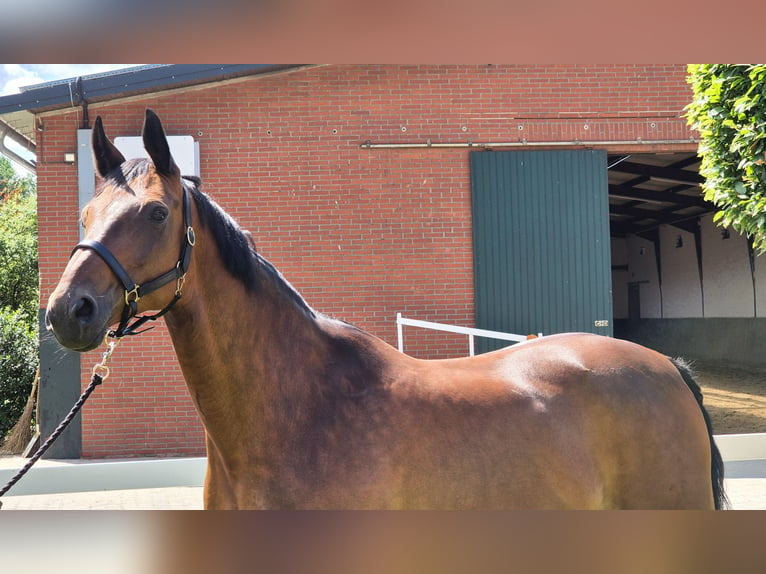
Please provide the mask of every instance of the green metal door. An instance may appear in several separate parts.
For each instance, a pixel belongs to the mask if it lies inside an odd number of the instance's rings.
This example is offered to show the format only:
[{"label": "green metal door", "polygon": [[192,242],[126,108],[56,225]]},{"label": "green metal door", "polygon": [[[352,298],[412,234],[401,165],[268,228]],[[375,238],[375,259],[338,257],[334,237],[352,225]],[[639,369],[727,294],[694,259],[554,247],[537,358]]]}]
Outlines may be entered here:
[{"label": "green metal door", "polygon": [[[602,150],[474,152],[470,155],[472,193],[476,327],[522,334],[542,332],[546,334],[575,331],[612,335],[611,270],[606,152]],[[477,350],[488,350],[503,346],[501,342],[477,341]]]}]

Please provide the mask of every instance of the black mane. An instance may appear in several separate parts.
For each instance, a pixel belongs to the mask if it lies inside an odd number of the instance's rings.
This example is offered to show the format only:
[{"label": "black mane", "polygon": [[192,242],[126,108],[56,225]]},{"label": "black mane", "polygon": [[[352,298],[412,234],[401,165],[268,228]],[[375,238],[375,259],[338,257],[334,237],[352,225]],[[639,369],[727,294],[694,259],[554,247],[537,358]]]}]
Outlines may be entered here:
[{"label": "black mane", "polygon": [[280,286],[283,292],[297,305],[310,315],[315,316],[314,312],[300,295],[270,262],[257,253],[253,240],[231,216],[226,213],[217,203],[200,189],[201,179],[183,175],[183,184],[190,193],[197,207],[201,225],[210,232],[217,246],[225,268],[234,277],[241,281],[248,291],[255,292],[259,290],[264,279]]},{"label": "black mane", "polygon": [[108,183],[115,184],[133,193],[129,184],[134,178],[142,177],[148,174],[152,165],[150,161],[143,159],[131,159],[126,161],[108,173],[97,187],[95,194],[98,195]]},{"label": "black mane", "polygon": [[[258,292],[264,280],[279,286],[283,293],[299,307],[312,316],[317,316],[301,296],[269,261],[257,253],[252,237],[241,228],[238,223],[211,198],[201,190],[201,178],[194,176],[182,176],[182,183],[195,202],[199,213],[200,225],[211,232],[225,267],[230,274],[241,282],[249,292]],[[152,169],[151,161],[144,159],[131,159],[124,162],[105,177],[105,181],[111,181],[131,192],[130,182],[137,178],[147,175]],[[102,188],[100,185],[95,194],[99,194]]]}]

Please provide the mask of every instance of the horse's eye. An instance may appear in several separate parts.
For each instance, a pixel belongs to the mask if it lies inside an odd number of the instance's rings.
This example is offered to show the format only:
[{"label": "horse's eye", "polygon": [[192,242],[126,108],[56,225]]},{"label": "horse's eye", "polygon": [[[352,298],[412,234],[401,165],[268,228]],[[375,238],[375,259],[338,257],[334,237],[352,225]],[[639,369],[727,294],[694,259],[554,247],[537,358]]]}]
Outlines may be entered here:
[{"label": "horse's eye", "polygon": [[159,223],[163,222],[167,217],[168,213],[166,208],[161,206],[156,206],[152,211],[150,215],[150,220],[154,222]]}]

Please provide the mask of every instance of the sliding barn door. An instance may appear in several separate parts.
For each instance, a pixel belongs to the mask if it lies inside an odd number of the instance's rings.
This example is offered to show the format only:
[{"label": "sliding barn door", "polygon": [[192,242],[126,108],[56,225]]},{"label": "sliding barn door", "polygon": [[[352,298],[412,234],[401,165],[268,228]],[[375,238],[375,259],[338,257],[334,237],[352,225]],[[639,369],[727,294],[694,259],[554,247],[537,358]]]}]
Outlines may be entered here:
[{"label": "sliding barn door", "polygon": [[[522,334],[542,332],[546,334],[575,331],[612,335],[612,298],[606,152],[601,150],[569,150],[565,151],[540,151],[474,152],[470,154],[472,193],[476,327]],[[484,340],[477,343],[477,350],[489,350],[504,345]]]}]

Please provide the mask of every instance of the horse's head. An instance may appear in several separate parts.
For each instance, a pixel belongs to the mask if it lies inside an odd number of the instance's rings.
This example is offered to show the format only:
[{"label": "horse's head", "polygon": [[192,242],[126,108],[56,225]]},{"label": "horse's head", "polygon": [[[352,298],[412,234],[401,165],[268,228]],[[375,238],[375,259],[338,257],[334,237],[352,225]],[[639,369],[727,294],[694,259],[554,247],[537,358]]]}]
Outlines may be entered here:
[{"label": "horse's head", "polygon": [[75,247],[58,285],[50,297],[46,314],[46,326],[66,348],[78,351],[92,350],[101,343],[110,326],[119,322],[123,331],[130,318],[140,312],[165,307],[180,291],[194,241],[188,195],[170,151],[160,120],[152,110],[147,110],[143,131],[143,142],[150,159],[127,160],[105,135],[100,116],[96,119],[92,135],[92,147],[96,172],[101,178],[94,197],[82,211],[81,217],[86,239]]}]

